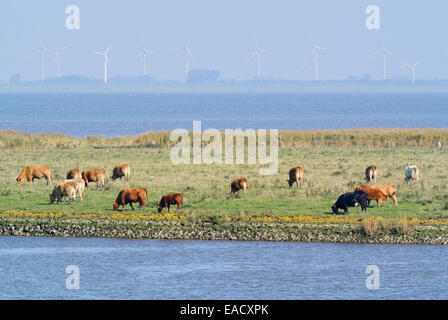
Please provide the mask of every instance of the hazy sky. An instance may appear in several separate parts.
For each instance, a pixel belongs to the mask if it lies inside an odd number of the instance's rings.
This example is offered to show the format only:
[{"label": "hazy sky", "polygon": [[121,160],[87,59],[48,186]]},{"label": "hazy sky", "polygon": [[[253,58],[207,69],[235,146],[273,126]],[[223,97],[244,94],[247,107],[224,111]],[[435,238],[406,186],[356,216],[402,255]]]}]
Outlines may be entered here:
[{"label": "hazy sky", "polygon": [[[11,74],[20,73],[25,80],[36,80],[40,78],[40,57],[32,55],[39,47],[39,33],[42,35],[47,46],[73,46],[62,54],[62,73],[101,77],[103,72],[103,58],[92,53],[113,44],[110,53],[110,76],[142,74],[142,60],[134,59],[140,48],[140,38],[142,33],[147,48],[160,54],[150,58],[148,67],[149,73],[159,79],[184,79],[185,57],[174,49],[184,46],[190,36],[190,48],[194,57],[190,68],[202,68],[219,69],[223,78],[245,79],[253,77],[257,70],[257,61],[249,58],[256,45],[272,52],[262,57],[262,75],[279,78],[304,79],[304,58],[313,46],[310,37],[319,44],[330,49],[320,55],[320,79],[343,79],[351,75],[361,76],[368,73],[374,78],[382,78],[383,56],[371,54],[382,47],[384,34],[387,34],[387,47],[399,58],[411,63],[422,60],[416,71],[416,78],[435,78],[448,77],[448,55],[442,55],[442,51],[448,47],[446,32],[448,25],[448,1],[442,0],[425,1],[395,0],[378,0],[374,1],[356,0],[183,0],[143,1],[132,0],[122,1],[100,0],[2,0],[0,4],[0,80],[7,80]],[[371,4],[379,6],[381,15],[381,30],[367,30],[364,24],[367,16],[364,9]],[[65,7],[71,3],[80,7],[80,30],[68,30],[65,25]],[[56,76],[55,56],[48,55],[46,61],[47,76]],[[388,71],[391,75],[403,73],[400,61],[391,59]]]}]

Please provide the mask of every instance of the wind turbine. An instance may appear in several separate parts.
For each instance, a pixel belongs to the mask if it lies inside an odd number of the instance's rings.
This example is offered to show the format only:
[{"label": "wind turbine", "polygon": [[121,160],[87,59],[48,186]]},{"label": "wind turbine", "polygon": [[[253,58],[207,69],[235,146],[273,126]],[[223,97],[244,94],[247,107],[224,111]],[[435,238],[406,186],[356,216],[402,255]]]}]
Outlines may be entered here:
[{"label": "wind turbine", "polygon": [[314,53],[315,71],[315,80],[319,80],[319,73],[318,56],[319,50],[328,50],[328,49],[324,47],[318,46],[314,44],[314,46],[313,48],[307,56],[306,55],[305,61],[311,57]]},{"label": "wind turbine", "polygon": [[111,45],[110,44],[104,52],[96,52],[98,51],[93,52],[94,54],[103,55],[104,57],[104,83],[106,84],[108,80],[107,73],[107,67],[109,64],[109,60],[107,54],[110,49],[111,49]]},{"label": "wind turbine", "polygon": [[387,78],[387,67],[386,69],[387,63],[387,56],[392,56],[392,52],[388,49],[386,47],[386,36],[384,36],[383,48],[373,54],[378,54],[382,53],[383,55],[383,80],[386,80]]},{"label": "wind turbine", "polygon": [[414,85],[415,81],[415,69],[417,65],[421,63],[421,61],[419,61],[415,63],[411,65],[412,64],[409,64],[405,63],[404,65],[409,68],[410,68],[411,72],[412,85]]},{"label": "wind turbine", "polygon": [[261,57],[263,54],[270,53],[270,52],[266,50],[259,47],[257,47],[253,53],[252,53],[250,57],[251,59],[255,57],[257,57],[258,62],[257,73],[257,77],[261,77]]},{"label": "wind turbine", "polygon": [[156,54],[148,49],[147,50],[144,46],[143,38],[141,41],[141,47],[142,47],[141,51],[137,54],[136,58],[143,56],[143,73],[145,77],[147,74],[147,56],[150,55],[156,55]]},{"label": "wind turbine", "polygon": [[44,58],[45,52],[51,53],[51,50],[50,50],[44,46],[43,41],[41,36],[40,39],[40,48],[35,51],[33,55],[39,54],[40,52],[41,58],[41,80],[44,81],[45,79],[45,72],[44,68],[45,68]]},{"label": "wind turbine", "polygon": [[55,57],[57,65],[57,77],[60,77],[60,55],[62,51],[66,49],[71,47],[72,46],[67,46],[60,48],[58,48],[53,45],[54,49]]}]

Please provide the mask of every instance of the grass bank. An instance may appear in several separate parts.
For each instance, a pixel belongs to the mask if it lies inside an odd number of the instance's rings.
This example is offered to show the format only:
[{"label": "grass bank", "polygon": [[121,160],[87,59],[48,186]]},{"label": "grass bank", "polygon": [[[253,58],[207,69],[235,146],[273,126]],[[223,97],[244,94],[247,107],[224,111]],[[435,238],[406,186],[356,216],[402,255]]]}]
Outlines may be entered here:
[{"label": "grass bank", "polygon": [[[361,130],[281,132],[278,175],[259,176],[260,165],[174,165],[170,162],[169,133],[150,133],[136,137],[75,139],[57,135],[29,135],[24,133],[0,132],[0,234],[15,234],[23,227],[19,234],[40,235],[52,235],[48,226],[53,226],[53,235],[67,236],[64,230],[72,230],[68,234],[74,236],[111,236],[122,237],[134,237],[132,229],[141,230],[137,238],[164,238],[156,235],[157,226],[163,226],[165,238],[212,239],[325,241],[358,242],[445,243],[445,222],[448,217],[448,166],[448,147],[437,148],[437,141],[448,144],[448,130],[385,130]],[[54,182],[64,181],[67,170],[74,168],[84,169],[104,167],[110,177],[113,166],[125,162],[131,166],[130,182],[109,180],[105,188],[96,189],[92,183],[83,202],[56,204],[50,205],[49,194],[53,187],[45,185],[45,181],[37,181],[33,186],[17,185],[14,180],[24,166],[34,164],[51,165]],[[392,182],[397,186],[399,205],[395,208],[391,202],[385,202],[381,208],[369,207],[366,215],[361,215],[359,208],[352,208],[347,216],[337,216],[342,221],[325,221],[332,218],[330,207],[341,193],[352,191],[357,183],[363,183],[365,167],[373,163],[379,167],[378,184]],[[123,214],[118,215],[112,211],[112,204],[121,188],[144,187],[149,190],[150,208],[133,212],[129,207]],[[176,220],[157,217],[156,206],[162,195],[171,192],[183,192],[185,205],[178,214],[184,218]],[[286,181],[289,168],[299,165],[305,168],[305,181],[302,188],[289,188]],[[231,179],[247,176],[250,186],[247,196],[229,197]],[[421,181],[413,185],[404,183],[404,167],[414,163],[420,168]],[[77,222],[81,225],[82,234],[75,232]],[[95,232],[85,231],[88,226],[95,226]],[[241,230],[253,230],[259,230],[238,235]],[[67,149],[67,139],[71,139],[71,148]],[[26,230],[36,230],[38,225],[43,229],[39,232]],[[396,221],[409,221],[408,226]],[[375,219],[370,226],[367,218]],[[346,236],[333,238],[329,234]],[[222,231],[215,234],[216,228]]]}]

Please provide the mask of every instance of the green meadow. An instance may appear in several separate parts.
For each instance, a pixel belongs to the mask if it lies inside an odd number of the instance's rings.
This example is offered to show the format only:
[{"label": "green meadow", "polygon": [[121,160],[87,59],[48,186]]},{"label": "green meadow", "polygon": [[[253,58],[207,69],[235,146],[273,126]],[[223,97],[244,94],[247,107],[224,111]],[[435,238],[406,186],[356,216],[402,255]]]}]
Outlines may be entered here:
[{"label": "green meadow", "polygon": [[[357,145],[336,145],[321,143],[313,145],[294,144],[294,140],[279,146],[279,166],[277,175],[263,176],[259,174],[260,165],[192,165],[173,165],[170,159],[170,147],[165,145],[148,145],[112,146],[104,148],[94,148],[95,142],[88,144],[73,142],[68,149],[65,141],[52,146],[12,147],[3,140],[4,146],[0,151],[0,212],[15,211],[38,213],[62,212],[68,216],[73,213],[112,214],[112,205],[120,190],[125,188],[144,187],[148,189],[150,205],[144,210],[137,207],[135,213],[153,214],[162,195],[173,192],[181,192],[184,196],[184,205],[181,212],[188,216],[197,217],[206,216],[293,215],[328,216],[331,211],[330,207],[342,193],[353,191],[357,183],[365,184],[364,173],[366,167],[374,163],[380,169],[376,184],[395,183],[399,202],[396,208],[390,200],[379,209],[374,201],[367,211],[367,216],[380,216],[388,218],[448,218],[448,147],[439,148],[432,143],[434,139],[428,138],[428,145],[400,146],[400,137],[393,146],[384,143],[364,143]],[[97,188],[94,182],[85,191],[83,202],[50,204],[49,195],[56,183],[64,181],[67,171],[73,168],[85,169],[105,168],[109,178],[105,187]],[[47,186],[45,179],[37,180],[30,186],[26,183],[17,186],[15,178],[26,165],[49,165],[52,169],[53,185]],[[305,171],[304,186],[289,188],[287,181],[289,168],[301,165]],[[229,195],[231,180],[245,176],[250,184],[247,195],[240,194],[235,198]],[[111,180],[113,166],[127,162],[131,168],[130,181]],[[407,165],[419,166],[421,181],[407,186],[404,180],[404,170]],[[359,208],[349,208],[350,216],[362,216]],[[124,213],[133,212],[128,205]]]}]

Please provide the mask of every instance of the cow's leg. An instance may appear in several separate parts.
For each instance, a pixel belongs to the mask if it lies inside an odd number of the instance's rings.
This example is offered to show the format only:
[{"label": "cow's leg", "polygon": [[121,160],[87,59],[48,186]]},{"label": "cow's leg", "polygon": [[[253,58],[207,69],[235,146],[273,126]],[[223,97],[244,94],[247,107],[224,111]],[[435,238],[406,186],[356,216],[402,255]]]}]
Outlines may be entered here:
[{"label": "cow's leg", "polygon": [[133,206],[132,202],[129,203],[133,211],[135,210]]},{"label": "cow's leg", "polygon": [[170,210],[170,204],[168,204],[167,207],[168,213]]},{"label": "cow's leg", "polygon": [[398,206],[398,200],[396,196],[394,195],[391,196],[394,202],[394,206]]},{"label": "cow's leg", "polygon": [[342,207],[343,211],[344,209],[344,214],[348,214],[348,207],[346,203],[344,203]]}]

